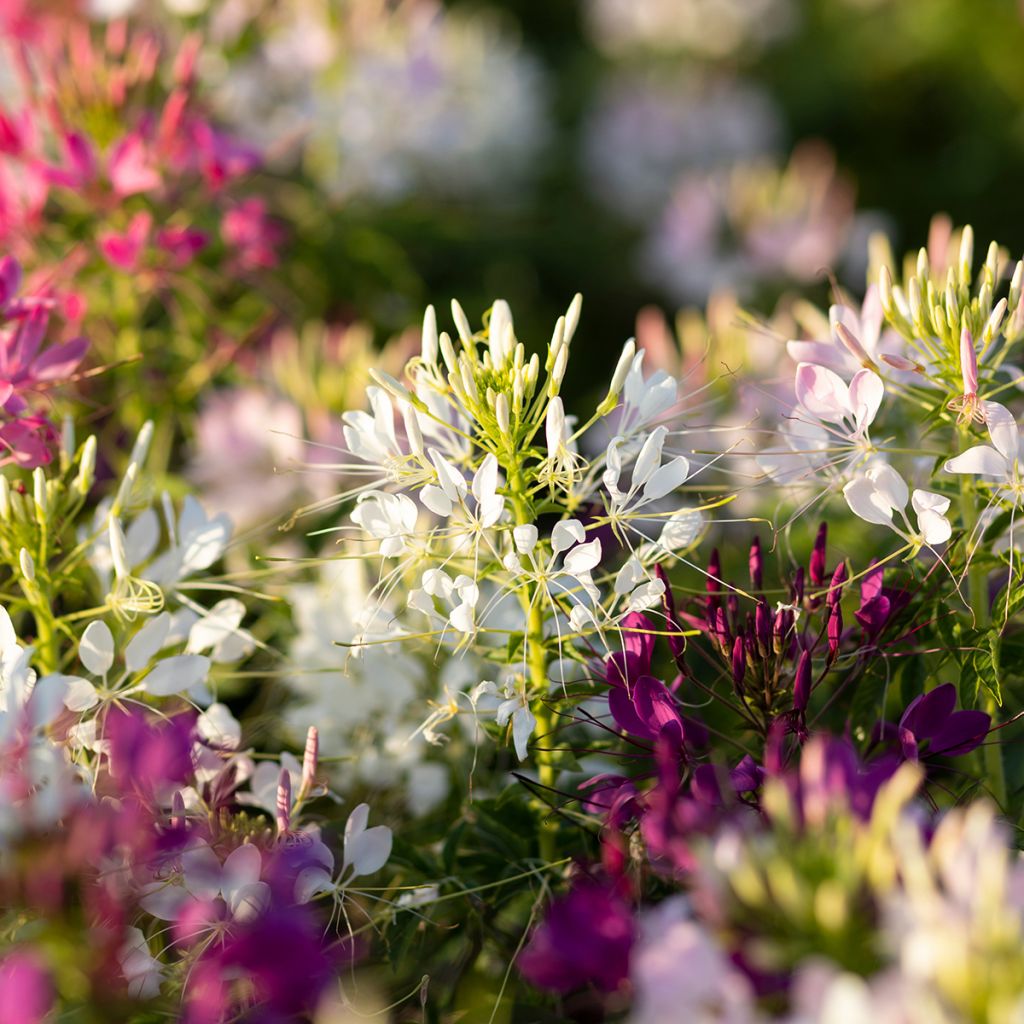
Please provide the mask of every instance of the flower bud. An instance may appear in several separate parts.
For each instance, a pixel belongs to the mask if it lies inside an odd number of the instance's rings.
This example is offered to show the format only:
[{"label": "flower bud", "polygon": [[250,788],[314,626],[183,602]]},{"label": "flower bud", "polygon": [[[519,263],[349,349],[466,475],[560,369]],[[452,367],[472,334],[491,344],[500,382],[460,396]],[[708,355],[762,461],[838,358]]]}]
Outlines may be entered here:
[{"label": "flower bud", "polygon": [[762,600],[758,604],[755,610],[755,627],[758,649],[762,658],[767,657],[771,646],[772,620],[768,603]]},{"label": "flower bud", "polygon": [[1017,262],[1011,281],[1008,296],[1008,307],[1011,309],[1016,309],[1020,301],[1022,292],[1022,287],[1024,287],[1024,260]]},{"label": "flower bud", "polygon": [[291,807],[292,799],[290,774],[287,769],[282,768],[279,777],[276,796],[276,822],[279,835],[284,835],[290,830],[291,822]]},{"label": "flower bud", "polygon": [[318,767],[318,729],[314,726],[310,726],[307,732],[303,761],[301,784],[301,792],[306,795],[311,791],[314,784]]},{"label": "flower bud", "polygon": [[83,497],[87,495],[93,484],[95,477],[95,471],[97,447],[97,441],[95,435],[90,435],[83,445],[79,459],[79,468],[74,483],[74,487],[78,494]]},{"label": "flower bud", "polygon": [[62,423],[60,455],[60,463],[62,471],[68,468],[73,460],[76,448],[75,426],[73,417],[65,414]]},{"label": "flower bud", "polygon": [[835,569],[831,579],[828,593],[826,599],[826,603],[830,608],[834,608],[838,606],[842,597],[842,589],[847,577],[845,562],[840,562]]},{"label": "flower bud", "polygon": [[428,305],[424,313],[421,340],[421,358],[427,365],[436,366],[438,353],[438,334],[435,310],[432,305]]},{"label": "flower bud", "polygon": [[145,461],[148,454],[154,431],[154,425],[152,421],[147,420],[143,425],[138,434],[129,459],[129,463],[136,463],[141,466]]},{"label": "flower bud", "polygon": [[461,342],[468,347],[472,342],[472,333],[467,316],[457,300],[452,299],[451,304],[451,310]]},{"label": "flower bud", "polygon": [[29,584],[35,582],[35,567],[33,558],[27,549],[22,547],[19,552],[19,562],[22,575]]},{"label": "flower bud", "polygon": [[829,652],[829,659],[830,663],[835,659],[838,654],[843,627],[843,617],[840,604],[837,604],[831,608],[827,628],[827,636]]},{"label": "flower bud", "polygon": [[812,669],[810,651],[804,650],[801,654],[795,673],[793,688],[793,704],[795,709],[801,713],[805,711],[809,700],[812,682]]},{"label": "flower bud", "polygon": [[616,366],[608,392],[609,396],[617,397],[622,389],[636,353],[636,345],[634,340],[630,339],[625,344]]},{"label": "flower bud", "polygon": [[810,558],[809,565],[809,575],[812,586],[821,587],[825,581],[826,565],[827,523],[823,522],[819,526]]},{"label": "flower bud", "polygon": [[9,482],[5,475],[0,475],[0,519],[6,522],[10,521],[11,515],[11,495]]},{"label": "flower bud", "polygon": [[46,480],[42,467],[36,467],[32,474],[33,486],[33,498],[37,520],[41,526],[45,524],[48,508]]},{"label": "flower bud", "polygon": [[724,653],[729,651],[732,645],[732,637],[725,610],[721,607],[718,607],[715,612],[713,631],[713,635],[716,642],[720,648]]},{"label": "flower bud", "polygon": [[131,574],[127,556],[125,536],[119,521],[115,516],[111,515],[108,524],[108,537],[112,561],[116,578],[126,578]]},{"label": "flower bud", "polygon": [[502,434],[507,436],[510,432],[510,416],[508,399],[505,393],[501,393],[497,395],[494,405],[495,416],[499,430]]},{"label": "flower bud", "polygon": [[755,537],[751,545],[748,558],[749,573],[751,583],[754,589],[758,590],[762,589],[763,583],[763,558],[759,538]]},{"label": "flower bud", "polygon": [[923,372],[923,367],[918,363],[903,357],[886,353],[882,353],[879,358],[885,363],[895,369],[906,372]]},{"label": "flower bud", "polygon": [[838,322],[834,329],[839,340],[863,367],[872,368],[876,365],[861,343],[843,323]]},{"label": "flower bud", "polygon": [[571,302],[565,315],[565,343],[567,344],[571,342],[575,334],[579,321],[583,299],[581,293],[576,293]]},{"label": "flower bud", "polygon": [[960,362],[964,396],[976,396],[978,387],[978,377],[977,358],[971,333],[965,326],[961,332],[960,345]]},{"label": "flower bud", "polygon": [[796,605],[802,605],[805,592],[805,575],[803,567],[801,566],[795,570],[791,587],[791,595],[792,603]]},{"label": "flower bud", "polygon": [[958,270],[959,282],[963,285],[970,285],[972,276],[972,268],[974,252],[974,234],[971,225],[966,225],[962,231],[959,250]]},{"label": "flower bud", "polygon": [[447,332],[442,332],[439,337],[439,345],[442,358],[449,374],[455,374],[457,367],[457,360],[454,348]]},{"label": "flower bud", "polygon": [[1004,297],[995,306],[983,330],[982,339],[983,345],[987,347],[992,341],[998,332],[1001,326],[1008,307],[1007,301]]},{"label": "flower bud", "polygon": [[734,641],[732,650],[731,663],[734,686],[737,693],[742,693],[744,680],[746,671],[746,653],[743,636],[738,634]]}]

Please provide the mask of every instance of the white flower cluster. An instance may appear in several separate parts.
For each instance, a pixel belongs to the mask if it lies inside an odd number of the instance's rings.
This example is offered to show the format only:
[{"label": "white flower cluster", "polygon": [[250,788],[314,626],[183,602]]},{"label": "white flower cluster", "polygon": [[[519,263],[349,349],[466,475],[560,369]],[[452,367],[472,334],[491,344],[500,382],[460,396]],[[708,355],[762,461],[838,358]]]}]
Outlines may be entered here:
[{"label": "white flower cluster", "polygon": [[[501,299],[491,307],[484,330],[475,334],[459,304],[452,303],[457,339],[438,332],[432,307],[424,318],[422,350],[406,367],[406,384],[379,372],[369,392],[371,412],[345,413],[345,440],[356,464],[343,467],[368,479],[355,495],[353,555],[373,550],[384,563],[368,615],[372,618],[401,585],[409,591],[402,632],[469,653],[484,662],[482,673],[502,681],[475,690],[468,702],[476,712],[482,696],[498,697],[498,723],[512,722],[518,753],[525,753],[524,724],[540,713],[551,684],[549,665],[616,643],[607,636],[627,613],[658,606],[665,586],[653,571],[656,562],[676,560],[695,540],[704,522],[700,510],[681,505],[675,493],[694,476],[688,458],[667,450],[675,435],[660,421],[677,411],[679,383],[663,371],[644,377],[642,354],[631,340],[624,348],[606,395],[581,427],[565,410],[560,393],[582,304],[578,296],[557,324],[545,353],[531,355],[516,337],[511,311]],[[598,424],[613,440],[590,459],[582,454],[581,438]],[[457,713],[458,700],[432,717],[427,731]]]}]

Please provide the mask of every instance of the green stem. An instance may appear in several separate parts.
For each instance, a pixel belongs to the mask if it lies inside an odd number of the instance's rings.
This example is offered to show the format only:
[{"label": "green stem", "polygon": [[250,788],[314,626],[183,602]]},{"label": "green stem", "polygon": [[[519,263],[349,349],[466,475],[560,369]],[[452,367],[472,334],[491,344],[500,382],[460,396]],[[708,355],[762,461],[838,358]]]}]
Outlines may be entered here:
[{"label": "green stem", "polygon": [[[544,617],[542,603],[537,599],[536,586],[530,586],[520,592],[520,602],[527,619],[525,639],[530,690],[538,694],[532,708],[537,721],[537,733],[546,745],[550,745],[554,722],[553,714],[546,701],[549,684],[547,669],[548,654],[544,634]],[[509,446],[509,492],[516,525],[530,525],[534,519],[515,449]],[[547,862],[553,861],[556,852],[555,839],[556,824],[550,818],[550,808],[541,799],[538,804],[541,821],[539,836],[540,855]],[[551,750],[534,747],[534,754],[538,767],[538,776],[541,787],[550,790],[554,787],[556,773]]]},{"label": "green stem", "polygon": [[[989,605],[988,575],[983,565],[975,565],[974,551],[966,550],[967,558],[971,560],[968,572],[968,595],[978,631],[986,629],[991,625]],[[992,795],[1000,809],[1006,809],[1007,795],[1000,734],[994,732],[983,748],[983,764]],[[977,523],[977,500],[975,483],[968,474],[960,476],[960,494],[961,516],[968,543]],[[994,724],[998,721],[999,706],[992,692],[987,688],[983,688],[983,708]],[[967,431],[962,431],[962,441],[967,441]]]}]

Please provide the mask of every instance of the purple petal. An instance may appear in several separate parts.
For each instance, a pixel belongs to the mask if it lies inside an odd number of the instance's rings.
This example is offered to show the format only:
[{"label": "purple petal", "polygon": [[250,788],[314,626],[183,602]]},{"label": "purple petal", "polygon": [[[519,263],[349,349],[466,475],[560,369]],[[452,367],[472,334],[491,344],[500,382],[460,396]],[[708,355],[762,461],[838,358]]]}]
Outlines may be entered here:
[{"label": "purple petal", "polygon": [[929,753],[946,756],[959,756],[974,750],[985,740],[991,725],[990,716],[984,712],[973,710],[963,710],[950,715],[942,727],[934,735],[929,746]]},{"label": "purple petal", "polygon": [[947,683],[939,686],[928,692],[917,697],[908,705],[899,722],[900,727],[909,730],[920,740],[933,738],[956,708],[956,689],[953,684]]}]

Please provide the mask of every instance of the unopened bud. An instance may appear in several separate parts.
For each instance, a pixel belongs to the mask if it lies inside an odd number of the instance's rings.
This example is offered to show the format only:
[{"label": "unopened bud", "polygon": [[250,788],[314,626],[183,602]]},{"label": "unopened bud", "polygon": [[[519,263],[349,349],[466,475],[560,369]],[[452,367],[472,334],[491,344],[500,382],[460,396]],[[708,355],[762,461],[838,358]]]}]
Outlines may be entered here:
[{"label": "unopened bud", "polygon": [[138,473],[138,464],[133,462],[128,467],[120,484],[110,511],[113,517],[119,516],[129,501]]},{"label": "unopened bud", "polygon": [[843,628],[843,619],[841,606],[837,604],[831,608],[827,628],[827,635],[830,663],[837,657],[840,645]]},{"label": "unopened bud", "polygon": [[1008,305],[1006,298],[1003,298],[997,303],[985,325],[982,338],[983,342],[986,346],[995,338],[1001,327]]},{"label": "unopened bud", "polygon": [[746,672],[746,652],[743,635],[739,635],[734,639],[731,658],[731,664],[734,686],[738,694],[742,693],[744,680]]},{"label": "unopened bud", "polygon": [[154,431],[154,425],[152,421],[146,421],[143,425],[138,434],[130,456],[129,462],[138,464],[139,466],[143,465],[148,454]]},{"label": "unopened bud", "polygon": [[923,372],[924,367],[913,361],[897,355],[883,353],[879,356],[883,362],[895,369],[906,372]]},{"label": "unopened bud", "polygon": [[66,471],[70,466],[73,460],[76,447],[75,425],[72,415],[65,415],[62,422],[60,457],[61,471]]},{"label": "unopened bud", "polygon": [[5,475],[0,475],[0,519],[6,522],[10,521],[11,516],[10,487],[9,483]]},{"label": "unopened bud", "polygon": [[36,467],[32,474],[33,486],[33,497],[36,513],[36,518],[40,525],[45,524],[48,508],[46,478],[42,467]]},{"label": "unopened bud", "polygon": [[279,777],[276,796],[275,813],[277,827],[279,835],[284,835],[290,831],[291,821],[291,809],[292,799],[290,774],[287,769],[282,768]]},{"label": "unopened bud", "polygon": [[998,279],[999,263],[999,248],[997,243],[993,240],[990,244],[987,252],[985,264],[985,271],[986,281],[994,286]]},{"label": "unopened bud", "polygon": [[958,268],[959,280],[962,285],[970,285],[971,281],[974,252],[974,234],[971,225],[966,225],[962,231],[960,242]]},{"label": "unopened bud", "polygon": [[438,354],[438,334],[435,310],[432,305],[428,305],[424,313],[421,340],[421,359],[430,366],[436,365]]},{"label": "unopened bud", "polygon": [[581,294],[577,293],[574,297],[565,315],[565,340],[566,344],[572,341],[577,328],[580,316],[583,298]]},{"label": "unopened bud", "polygon": [[79,459],[79,467],[73,486],[81,497],[87,495],[93,484],[95,477],[95,471],[97,447],[97,441],[95,435],[90,435],[83,445]]},{"label": "unopened bud", "polygon": [[510,415],[508,399],[506,394],[503,392],[497,395],[494,405],[494,412],[499,431],[504,435],[510,434]]},{"label": "unopened bud", "polygon": [[840,562],[835,569],[830,582],[829,589],[826,599],[826,603],[830,608],[834,608],[838,606],[842,598],[843,586],[847,578],[846,567],[845,562]]},{"label": "unopened bud", "polygon": [[457,360],[454,348],[450,337],[446,332],[442,332],[439,337],[439,344],[441,355],[447,370],[451,374],[455,373],[457,369]]},{"label": "unopened bud", "polygon": [[548,387],[548,392],[550,396],[554,396],[558,391],[564,378],[567,367],[568,355],[568,349],[564,347],[560,349],[556,358],[554,366],[551,372]]},{"label": "unopened bud", "polygon": [[805,711],[809,700],[812,682],[812,669],[810,651],[804,650],[799,659],[795,674],[793,688],[793,704],[795,709],[801,713]]},{"label": "unopened bud", "polygon": [[35,581],[35,565],[32,556],[26,548],[22,547],[19,552],[19,562],[22,574],[27,582],[32,583]]},{"label": "unopened bud", "polygon": [[763,585],[763,558],[759,538],[755,537],[751,544],[749,552],[748,561],[749,573],[752,586],[757,590],[761,589]]},{"label": "unopened bud", "polygon": [[565,344],[565,322],[564,317],[559,317],[556,323],[548,348],[545,369],[550,372],[556,361],[558,356]]},{"label": "unopened bud", "polygon": [[813,586],[819,587],[824,583],[826,568],[827,530],[827,523],[822,522],[819,527],[809,561],[809,576]]},{"label": "unopened bud", "polygon": [[843,323],[837,322],[834,329],[839,340],[862,366],[870,369],[875,367],[876,365],[859,340]]},{"label": "unopened bud", "polygon": [[1015,310],[1020,302],[1022,291],[1022,286],[1024,286],[1024,261],[1018,261],[1015,267],[1010,286],[1008,297],[1008,306],[1011,310]]},{"label": "unopened bud", "polygon": [[414,398],[407,388],[388,373],[377,369],[370,369],[369,374],[372,381],[400,402],[415,404]]},{"label": "unopened bud", "polygon": [[451,303],[451,311],[460,339],[464,345],[471,345],[472,341],[472,331],[467,316],[458,301],[453,299]]},{"label": "unopened bud", "polygon": [[318,738],[318,729],[314,726],[310,726],[307,732],[302,769],[301,784],[301,790],[305,795],[311,791],[314,784],[318,767],[318,753],[319,749]]},{"label": "unopened bud", "polygon": [[961,331],[960,346],[960,361],[963,389],[963,395],[968,396],[973,396],[977,394],[978,386],[978,375],[977,358],[971,333],[966,327]]},{"label": "unopened bud", "polygon": [[634,339],[629,339],[625,344],[616,365],[608,392],[610,396],[616,397],[620,394],[632,365],[636,352],[636,344]]}]

